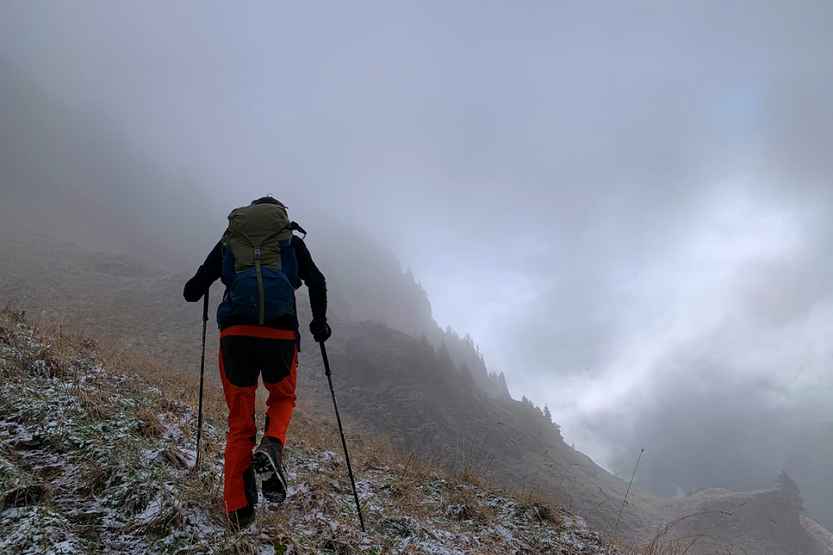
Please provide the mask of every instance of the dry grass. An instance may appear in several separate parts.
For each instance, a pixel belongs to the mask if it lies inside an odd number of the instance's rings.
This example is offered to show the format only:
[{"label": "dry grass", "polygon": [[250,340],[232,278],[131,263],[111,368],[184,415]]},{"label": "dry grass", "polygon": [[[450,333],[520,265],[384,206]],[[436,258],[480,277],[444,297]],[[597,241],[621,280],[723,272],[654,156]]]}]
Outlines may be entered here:
[{"label": "dry grass", "polygon": [[732,547],[712,537],[712,533],[719,525],[714,525],[701,532],[693,534],[689,533],[675,534],[675,529],[688,520],[702,516],[719,514],[731,517],[732,515],[724,511],[704,511],[680,517],[660,527],[649,544],[642,549],[629,551],[627,555],[688,555],[707,552],[723,555],[750,555],[747,551],[742,548]]},{"label": "dry grass", "polygon": [[[68,366],[74,368],[77,374],[72,377],[76,380],[85,378],[84,369],[89,370],[89,365],[74,366],[72,362],[83,359],[90,362],[107,361],[108,372],[116,369],[122,375],[137,376],[157,386],[163,393],[157,405],[145,407],[144,414],[151,429],[158,423],[152,421],[159,412],[181,413],[183,405],[196,406],[199,400],[199,360],[193,360],[194,372],[172,372],[170,366],[153,357],[140,353],[104,336],[74,330],[62,319],[42,313],[29,319],[34,329],[33,339],[47,342],[51,348],[43,354],[47,369]],[[205,416],[221,426],[226,404],[222,392],[209,375],[211,366],[209,359],[216,353],[206,353],[206,365],[203,402]],[[107,411],[106,392],[100,390],[97,395],[83,394],[92,398],[82,400],[89,411]],[[6,308],[3,313],[13,321],[22,322],[27,318],[25,312]],[[100,418],[107,418],[107,413],[100,413]]]}]

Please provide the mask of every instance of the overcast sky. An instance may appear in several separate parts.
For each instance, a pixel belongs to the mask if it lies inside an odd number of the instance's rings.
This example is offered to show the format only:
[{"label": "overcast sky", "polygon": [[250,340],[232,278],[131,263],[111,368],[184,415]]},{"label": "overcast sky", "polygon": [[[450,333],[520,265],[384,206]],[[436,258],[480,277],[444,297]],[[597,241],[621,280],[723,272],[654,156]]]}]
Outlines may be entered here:
[{"label": "overcast sky", "polygon": [[[753,438],[777,421],[788,438],[797,427],[833,421],[833,261],[833,101],[833,1],[791,2],[249,2],[231,9],[226,2],[38,2],[0,1],[0,49],[71,108],[104,110],[159,165],[192,176],[223,213],[268,191],[289,205],[296,219],[319,211],[353,215],[392,249],[428,292],[438,324],[472,334],[492,371],[504,371],[511,393],[548,406],[567,439],[607,468],[628,469],[643,446],[655,472],[670,464],[665,454],[693,449],[673,465],[726,448],[743,460],[772,447]],[[698,467],[706,480],[712,456]],[[202,250],[186,266],[199,264]]]}]

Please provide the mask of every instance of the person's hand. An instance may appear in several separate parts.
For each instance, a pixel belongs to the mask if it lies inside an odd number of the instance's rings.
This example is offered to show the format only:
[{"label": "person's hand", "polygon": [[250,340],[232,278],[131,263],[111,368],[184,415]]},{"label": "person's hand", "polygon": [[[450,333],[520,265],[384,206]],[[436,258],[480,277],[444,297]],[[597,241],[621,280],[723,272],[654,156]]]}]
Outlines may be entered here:
[{"label": "person's hand", "polygon": [[309,327],[315,341],[321,343],[325,342],[332,334],[332,330],[325,320],[321,321],[317,320],[311,320]]},{"label": "person's hand", "polygon": [[183,294],[186,301],[191,302],[195,302],[201,299],[207,292],[208,288],[205,277],[204,267],[200,266],[195,275],[185,284]]}]

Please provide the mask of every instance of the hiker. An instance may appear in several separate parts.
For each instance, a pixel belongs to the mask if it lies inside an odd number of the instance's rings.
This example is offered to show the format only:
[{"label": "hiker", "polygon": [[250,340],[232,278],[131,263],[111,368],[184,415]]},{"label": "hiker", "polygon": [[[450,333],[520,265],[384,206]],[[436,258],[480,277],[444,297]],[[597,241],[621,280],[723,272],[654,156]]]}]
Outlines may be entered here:
[{"label": "hiker", "polygon": [[[196,302],[206,294],[211,284],[219,278],[227,288],[216,313],[220,332],[219,369],[228,410],[228,429],[224,465],[224,505],[231,527],[238,530],[252,522],[258,497],[255,473],[260,474],[263,497],[269,502],[280,503],[286,499],[287,484],[282,466],[282,457],[288,427],[295,404],[296,370],[300,338],[294,291],[303,283],[308,287],[312,316],[309,329],[316,342],[325,342],[332,334],[326,318],[327,299],[325,278],[316,266],[302,238],[292,231],[305,232],[299,225],[289,220],[286,206],[271,196],[265,196],[230,212],[228,229],[184,288],[185,301]],[[268,393],[265,428],[261,442],[256,447],[255,402],[259,375]]]}]

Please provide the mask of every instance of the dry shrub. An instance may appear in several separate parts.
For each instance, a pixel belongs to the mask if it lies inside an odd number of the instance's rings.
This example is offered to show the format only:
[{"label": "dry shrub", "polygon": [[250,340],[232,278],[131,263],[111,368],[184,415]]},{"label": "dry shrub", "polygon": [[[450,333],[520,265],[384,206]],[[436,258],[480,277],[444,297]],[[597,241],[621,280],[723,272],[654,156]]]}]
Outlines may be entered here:
[{"label": "dry shrub", "polygon": [[686,534],[676,537],[672,537],[673,529],[686,520],[707,514],[723,514],[731,517],[731,514],[723,511],[707,511],[688,515],[668,523],[658,530],[652,540],[644,549],[631,551],[629,555],[687,555],[696,551],[707,545],[717,553],[724,555],[732,555],[732,551],[726,547],[713,541],[710,536],[713,527],[696,534]]},{"label": "dry shrub", "polygon": [[448,506],[445,511],[446,516],[454,520],[472,520],[483,515],[475,505],[468,503],[463,503],[461,504],[453,504]]},{"label": "dry shrub", "polygon": [[165,430],[164,426],[160,420],[158,411],[160,407],[152,406],[144,406],[137,411],[138,425],[138,431],[142,438],[148,440],[153,440],[161,438]]},{"label": "dry shrub", "polygon": [[310,480],[310,491],[300,495],[296,495],[291,497],[289,502],[296,508],[299,513],[307,516],[320,514],[325,517],[338,513],[338,505],[326,486],[327,478],[322,477],[315,481]]},{"label": "dry shrub", "polygon": [[103,464],[99,461],[91,459],[85,459],[80,463],[78,472],[81,483],[83,484],[79,490],[80,494],[90,497],[100,495],[108,488],[119,485],[121,481],[121,477],[118,468]]},{"label": "dry shrub", "polygon": [[172,530],[180,528],[187,519],[184,513],[182,505],[177,500],[167,495],[166,497],[148,501],[149,504],[153,503],[157,505],[156,509],[149,512],[148,516],[128,527],[129,532],[143,531],[147,535],[158,537],[163,537],[169,534]]},{"label": "dry shrub", "polygon": [[337,555],[352,555],[354,552],[348,543],[329,538],[322,541],[319,545],[320,548]]},{"label": "dry shrub", "polygon": [[0,504],[0,508],[3,510],[10,507],[23,507],[40,503],[47,499],[49,496],[47,489],[41,484],[28,484],[13,488],[5,493]]},{"label": "dry shrub", "polygon": [[110,394],[100,387],[95,389],[86,388],[78,389],[75,395],[79,406],[85,411],[90,419],[99,421],[112,419],[117,413],[118,408],[110,402]]},{"label": "dry shrub", "polygon": [[555,525],[559,525],[563,523],[563,518],[559,511],[547,504],[538,502],[519,505],[515,511],[517,516],[526,520],[533,522],[547,522]]},{"label": "dry shrub", "polygon": [[159,457],[172,467],[180,469],[186,469],[189,467],[190,459],[183,451],[175,448],[166,448],[160,452]]}]

